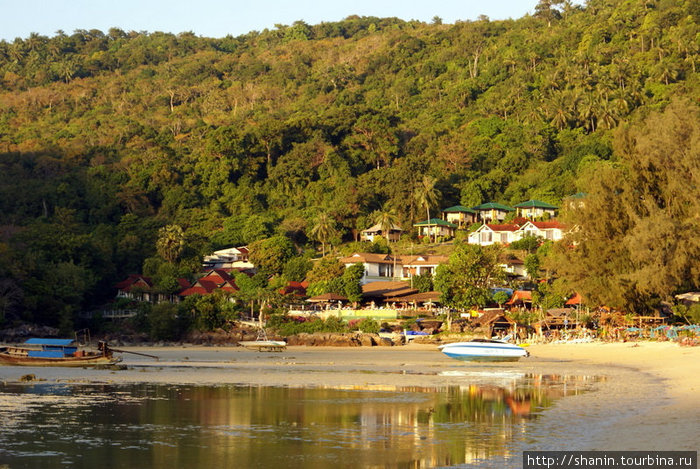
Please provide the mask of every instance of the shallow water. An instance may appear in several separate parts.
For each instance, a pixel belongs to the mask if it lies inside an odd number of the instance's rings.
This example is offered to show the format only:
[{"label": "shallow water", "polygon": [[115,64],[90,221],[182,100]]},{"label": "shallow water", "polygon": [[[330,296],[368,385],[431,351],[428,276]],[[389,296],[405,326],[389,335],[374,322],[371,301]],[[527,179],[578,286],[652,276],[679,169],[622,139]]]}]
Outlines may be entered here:
[{"label": "shallow water", "polygon": [[0,463],[15,468],[109,467],[114,468],[151,467],[296,467],[327,468],[350,467],[432,467],[470,464],[488,466],[490,461],[510,461],[518,467],[521,455],[517,450],[526,439],[540,415],[562,397],[590,390],[594,381],[592,377],[543,375],[520,373],[486,373],[452,372],[461,384],[435,387],[356,386],[334,387],[212,386],[133,384],[125,385],[89,385],[36,383],[0,385]]}]

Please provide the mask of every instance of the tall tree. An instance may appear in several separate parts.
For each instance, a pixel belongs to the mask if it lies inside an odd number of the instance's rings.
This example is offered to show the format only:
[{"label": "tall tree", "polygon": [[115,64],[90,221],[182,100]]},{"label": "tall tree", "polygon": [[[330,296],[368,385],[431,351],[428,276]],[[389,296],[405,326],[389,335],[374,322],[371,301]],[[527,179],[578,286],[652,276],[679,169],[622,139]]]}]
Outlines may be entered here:
[{"label": "tall tree", "polygon": [[317,217],[314,224],[309,233],[313,238],[321,242],[322,246],[322,256],[325,257],[325,246],[328,241],[335,236],[337,236],[338,232],[336,228],[335,220],[326,213],[320,213]]},{"label": "tall tree", "polygon": [[555,263],[558,274],[568,280],[574,289],[593,302],[643,313],[653,298],[670,299],[676,291],[700,287],[700,240],[697,235],[700,227],[700,107],[687,101],[677,101],[668,106],[664,112],[650,115],[643,125],[631,126],[618,130],[616,152],[619,164],[601,163],[587,174],[590,191],[583,202],[573,207],[569,216],[576,229],[571,232],[568,243],[560,245]]},{"label": "tall tree", "polygon": [[[439,193],[435,186],[436,186],[437,179],[428,175],[424,175],[422,179],[419,181],[414,190],[414,198],[417,206],[425,209],[428,222],[430,219],[430,207],[436,205],[439,197]],[[428,224],[428,231],[431,232],[431,226]]]},{"label": "tall tree", "polygon": [[485,306],[492,298],[490,288],[494,287],[505,278],[505,273],[500,266],[499,257],[501,248],[496,245],[483,247],[471,244],[459,244],[449,258],[448,263],[438,266],[434,280],[435,288],[441,292],[441,299],[445,305],[455,308],[462,309]]},{"label": "tall tree", "polygon": [[390,237],[390,233],[398,223],[398,216],[395,210],[384,207],[380,210],[374,212],[373,217],[374,223],[379,225],[382,235],[387,241],[391,241]]},{"label": "tall tree", "polygon": [[183,251],[185,244],[185,237],[184,232],[179,225],[167,225],[159,230],[156,245],[158,253],[162,258],[171,263],[175,262]]}]

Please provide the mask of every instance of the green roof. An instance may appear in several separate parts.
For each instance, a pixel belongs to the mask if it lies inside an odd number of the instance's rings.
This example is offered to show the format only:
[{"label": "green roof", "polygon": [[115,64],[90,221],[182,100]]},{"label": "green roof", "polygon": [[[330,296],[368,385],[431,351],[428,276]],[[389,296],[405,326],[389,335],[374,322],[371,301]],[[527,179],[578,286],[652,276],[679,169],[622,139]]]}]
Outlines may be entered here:
[{"label": "green roof", "polygon": [[442,210],[442,212],[456,212],[471,213],[475,213],[475,211],[467,207],[465,207],[461,205],[457,205]]},{"label": "green roof", "polygon": [[505,211],[514,211],[514,209],[510,207],[498,203],[494,203],[492,202],[490,203],[485,203],[475,207],[472,208],[475,210],[491,210],[493,209]]},{"label": "green roof", "polygon": [[436,225],[449,227],[453,228],[457,228],[457,225],[454,224],[441,219],[433,218],[432,219],[419,222],[420,223],[416,223],[412,226],[429,226]]},{"label": "green roof", "polygon": [[538,200],[529,200],[525,202],[519,203],[513,207],[520,208],[533,208],[552,209],[557,209],[558,207],[552,205]]}]

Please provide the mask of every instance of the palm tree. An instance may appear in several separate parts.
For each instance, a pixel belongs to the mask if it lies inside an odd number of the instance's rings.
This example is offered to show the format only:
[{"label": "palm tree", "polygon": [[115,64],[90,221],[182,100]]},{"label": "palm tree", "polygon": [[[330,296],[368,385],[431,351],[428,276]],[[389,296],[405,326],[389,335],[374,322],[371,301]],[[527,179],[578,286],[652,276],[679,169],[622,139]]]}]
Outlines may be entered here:
[{"label": "palm tree", "polygon": [[428,175],[424,175],[422,179],[414,190],[413,196],[418,207],[424,207],[426,211],[428,223],[428,233],[430,237],[430,230],[431,232],[430,221],[430,207],[436,204],[439,197],[439,193],[435,187],[437,179]]},{"label": "palm tree", "polygon": [[179,256],[184,248],[185,242],[185,236],[182,228],[178,225],[168,225],[161,228],[158,233],[159,235],[156,244],[157,251],[166,261],[173,263]]},{"label": "palm tree", "polygon": [[335,221],[325,213],[320,213],[317,217],[315,225],[310,230],[309,234],[322,243],[322,254],[325,258],[325,245],[328,240],[337,234],[337,231],[335,227]]},{"label": "palm tree", "polygon": [[380,226],[379,228],[383,236],[390,242],[390,232],[398,222],[398,217],[394,209],[383,208],[383,209],[375,211],[373,214],[373,221]]}]

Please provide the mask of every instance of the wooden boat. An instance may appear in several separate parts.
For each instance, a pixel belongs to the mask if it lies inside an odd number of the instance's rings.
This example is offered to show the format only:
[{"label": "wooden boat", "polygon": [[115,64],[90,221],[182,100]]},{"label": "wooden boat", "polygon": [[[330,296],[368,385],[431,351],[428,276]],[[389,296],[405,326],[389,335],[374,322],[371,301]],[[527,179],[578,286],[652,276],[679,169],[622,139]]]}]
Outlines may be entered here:
[{"label": "wooden boat", "polygon": [[468,342],[460,342],[441,345],[438,348],[447,356],[458,360],[467,361],[516,361],[523,357],[529,356],[529,352],[520,346],[497,340],[479,339],[475,339]]},{"label": "wooden boat", "polygon": [[113,350],[109,348],[105,342],[99,342],[97,351],[79,349],[78,345],[74,339],[59,339],[31,338],[21,346],[0,346],[0,364],[22,366],[52,366],[75,367],[113,364],[119,362],[121,358],[113,356]]}]

